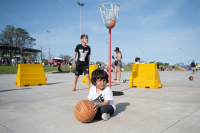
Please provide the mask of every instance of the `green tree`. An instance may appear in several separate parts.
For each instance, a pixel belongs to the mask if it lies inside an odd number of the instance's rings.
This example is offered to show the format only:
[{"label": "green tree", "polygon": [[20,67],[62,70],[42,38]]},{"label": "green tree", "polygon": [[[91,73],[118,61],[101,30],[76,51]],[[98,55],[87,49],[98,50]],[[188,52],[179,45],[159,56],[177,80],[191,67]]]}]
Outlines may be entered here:
[{"label": "green tree", "polygon": [[[3,47],[4,46],[13,46],[14,44],[14,34],[15,30],[14,26],[8,25],[7,24],[4,30],[2,30],[1,39]],[[10,56],[11,59],[14,53],[14,51],[8,50],[4,50],[6,49],[2,50],[0,51],[2,51],[1,54],[4,55],[8,53]]]},{"label": "green tree", "polygon": [[[29,48],[34,47],[32,46],[36,44],[34,42],[37,40],[35,39],[29,35],[28,31],[25,29],[19,28],[15,29],[14,26],[8,25],[7,24],[5,28],[0,35],[0,44],[3,46],[11,46],[23,48]],[[12,57],[14,53],[14,51],[10,50],[0,50],[2,56],[3,54],[3,56],[8,53],[9,53],[10,57]],[[34,53],[27,53],[28,55],[32,55]],[[20,51],[19,53],[21,53]]]},{"label": "green tree", "polygon": [[65,55],[64,57],[64,61],[65,60],[68,62],[72,62],[73,60],[73,58],[71,56],[67,55]]},{"label": "green tree", "polygon": [[164,66],[169,66],[169,63],[164,63]]},{"label": "green tree", "polygon": [[48,60],[46,59],[42,59],[42,63],[45,63],[43,64],[48,65]]},{"label": "green tree", "polygon": [[100,64],[101,62],[100,61],[96,61],[96,64]]}]

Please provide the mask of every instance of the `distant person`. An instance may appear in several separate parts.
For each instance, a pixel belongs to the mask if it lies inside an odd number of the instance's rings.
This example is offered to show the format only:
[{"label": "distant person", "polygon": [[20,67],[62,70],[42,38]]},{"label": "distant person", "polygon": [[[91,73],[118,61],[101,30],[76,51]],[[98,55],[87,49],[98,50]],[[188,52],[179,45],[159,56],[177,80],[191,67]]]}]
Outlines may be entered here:
[{"label": "distant person", "polygon": [[89,69],[90,59],[90,55],[91,51],[90,46],[86,45],[88,42],[88,36],[86,35],[81,35],[81,38],[82,44],[78,44],[75,49],[75,51],[73,59],[73,67],[74,69],[76,56],[78,53],[78,58],[75,72],[74,85],[74,86],[71,90],[71,91],[75,91],[76,89],[77,79],[78,81],[79,75],[82,75],[83,71],[86,76],[88,88],[88,92],[90,89],[90,82]]},{"label": "distant person", "polygon": [[195,74],[195,61],[193,59],[193,62],[191,64],[192,74]]},{"label": "distant person", "polygon": [[196,71],[197,73],[199,68],[197,64],[196,65]]},{"label": "distant person", "polygon": [[161,72],[162,70],[162,64],[160,68],[161,68]]},{"label": "distant person", "polygon": [[172,70],[174,73],[174,66],[172,66]]},{"label": "distant person", "polygon": [[141,58],[137,57],[135,59],[135,64],[140,64],[140,59]]},{"label": "distant person", "polygon": [[70,62],[69,61],[70,73],[72,73],[72,63]]},{"label": "distant person", "polygon": [[67,70],[67,61],[65,60],[64,62],[65,70]]},{"label": "distant person", "polygon": [[115,75],[115,79],[113,80],[117,80],[117,73],[118,75],[118,81],[120,81],[121,77],[121,72],[122,64],[121,60],[122,58],[122,54],[118,47],[116,47],[114,51],[116,52],[116,56],[114,57],[113,55],[112,58],[115,59],[115,67],[114,71]]},{"label": "distant person", "polygon": [[159,71],[159,63],[157,61],[157,68]]},{"label": "distant person", "polygon": [[26,59],[24,57],[23,61],[24,59],[24,64],[26,64]]},{"label": "distant person", "polygon": [[165,68],[163,64],[162,70],[163,69],[162,71],[164,71]]},{"label": "distant person", "polygon": [[31,63],[30,61],[31,61],[29,57],[28,60],[28,64],[32,64]]},{"label": "distant person", "polygon": [[7,58],[6,57],[7,66],[11,66],[10,63],[9,59]]},{"label": "distant person", "polygon": [[4,57],[3,60],[3,67],[5,63],[6,66],[6,62]]}]

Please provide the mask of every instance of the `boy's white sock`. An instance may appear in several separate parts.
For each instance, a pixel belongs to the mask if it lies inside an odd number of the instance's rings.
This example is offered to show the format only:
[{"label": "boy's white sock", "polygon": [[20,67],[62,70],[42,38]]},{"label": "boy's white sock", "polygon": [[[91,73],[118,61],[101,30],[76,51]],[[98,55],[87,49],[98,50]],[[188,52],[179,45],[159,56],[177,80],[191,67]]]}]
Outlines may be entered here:
[{"label": "boy's white sock", "polygon": [[110,118],[110,114],[108,113],[103,113],[102,115],[102,119],[105,121],[109,120]]}]

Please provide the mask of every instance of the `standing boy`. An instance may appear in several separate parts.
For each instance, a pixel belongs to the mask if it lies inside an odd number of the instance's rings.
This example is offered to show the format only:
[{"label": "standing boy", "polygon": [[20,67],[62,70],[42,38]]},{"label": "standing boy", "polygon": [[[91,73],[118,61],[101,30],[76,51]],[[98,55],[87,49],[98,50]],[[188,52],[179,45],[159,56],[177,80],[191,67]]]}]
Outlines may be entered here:
[{"label": "standing boy", "polygon": [[193,60],[192,64],[191,62],[192,74],[195,74],[195,61]]},{"label": "standing boy", "polygon": [[83,71],[86,76],[88,88],[88,92],[90,89],[90,83],[89,70],[90,54],[91,50],[89,46],[85,44],[89,43],[88,42],[88,36],[86,35],[82,35],[81,38],[82,44],[77,45],[75,51],[75,53],[73,59],[73,69],[75,65],[75,61],[77,53],[78,53],[78,57],[75,73],[74,83],[74,87],[70,90],[73,91],[77,90],[76,89],[77,79],[78,81],[79,75],[82,75]]}]

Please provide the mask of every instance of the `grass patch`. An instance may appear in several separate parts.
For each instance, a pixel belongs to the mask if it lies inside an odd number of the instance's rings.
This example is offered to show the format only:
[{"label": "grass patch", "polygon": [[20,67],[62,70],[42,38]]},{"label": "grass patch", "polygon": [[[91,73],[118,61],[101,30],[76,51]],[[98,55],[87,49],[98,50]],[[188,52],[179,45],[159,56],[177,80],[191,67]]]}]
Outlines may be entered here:
[{"label": "grass patch", "polygon": [[16,66],[0,66],[0,74],[17,74],[18,67]]},{"label": "grass patch", "polygon": [[127,65],[129,66],[123,66],[124,71],[131,71],[132,69],[132,65]]},{"label": "grass patch", "polygon": [[[0,66],[0,74],[17,74],[18,66],[13,66],[13,63],[12,66]],[[44,71],[47,72],[58,71],[58,67],[49,67],[48,65],[44,65]],[[65,70],[65,66],[61,66],[61,69],[64,70]],[[71,69],[69,68],[71,67],[67,66],[67,70]]]}]

